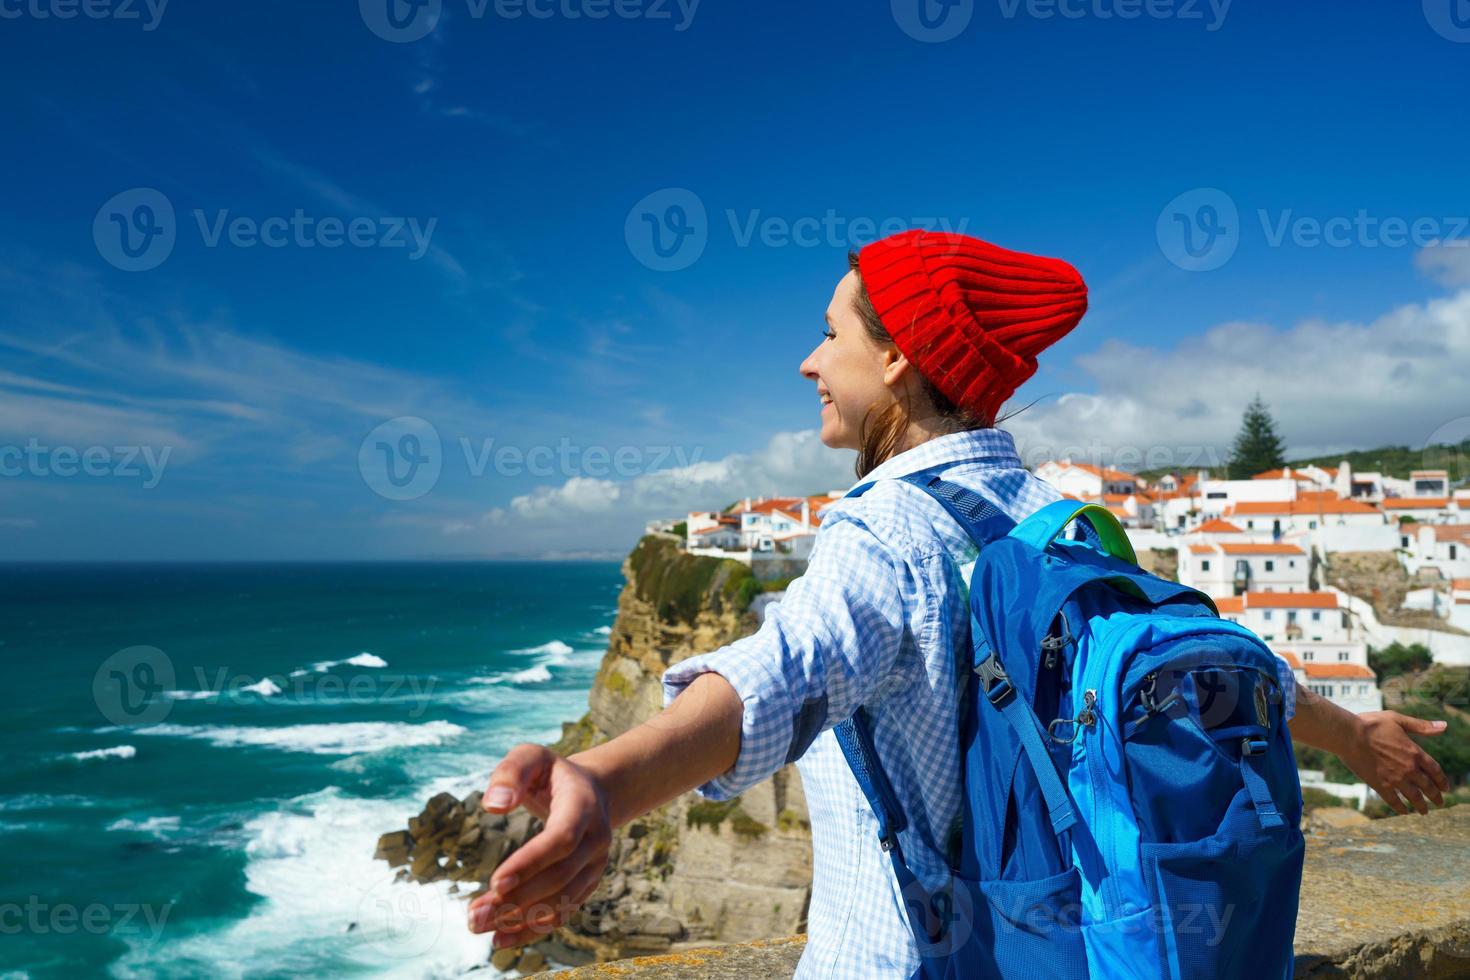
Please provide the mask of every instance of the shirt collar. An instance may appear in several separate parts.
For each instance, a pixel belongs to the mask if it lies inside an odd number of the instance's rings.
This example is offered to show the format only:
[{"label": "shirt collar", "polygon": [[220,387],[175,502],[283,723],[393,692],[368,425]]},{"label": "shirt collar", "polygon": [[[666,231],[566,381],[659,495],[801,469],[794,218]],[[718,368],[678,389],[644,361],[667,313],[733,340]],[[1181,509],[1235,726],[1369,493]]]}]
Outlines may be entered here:
[{"label": "shirt collar", "polygon": [[1021,468],[1021,461],[1017,453],[1013,435],[997,428],[983,428],[952,433],[936,437],[889,458],[853,484],[853,488],[878,479],[896,478],[940,464],[953,463],[984,457],[988,465]]}]

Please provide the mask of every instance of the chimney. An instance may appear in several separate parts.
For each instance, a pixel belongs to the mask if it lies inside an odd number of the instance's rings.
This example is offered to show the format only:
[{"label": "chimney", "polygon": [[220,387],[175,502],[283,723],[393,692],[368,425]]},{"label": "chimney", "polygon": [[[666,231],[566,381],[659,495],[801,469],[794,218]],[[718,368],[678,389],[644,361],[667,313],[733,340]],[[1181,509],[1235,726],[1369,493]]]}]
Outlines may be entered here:
[{"label": "chimney", "polygon": [[803,530],[809,529],[810,519],[810,506],[808,498],[803,498],[801,509],[801,517]]},{"label": "chimney", "polygon": [[751,509],[751,498],[747,495],[744,499],[744,509],[748,511]]}]

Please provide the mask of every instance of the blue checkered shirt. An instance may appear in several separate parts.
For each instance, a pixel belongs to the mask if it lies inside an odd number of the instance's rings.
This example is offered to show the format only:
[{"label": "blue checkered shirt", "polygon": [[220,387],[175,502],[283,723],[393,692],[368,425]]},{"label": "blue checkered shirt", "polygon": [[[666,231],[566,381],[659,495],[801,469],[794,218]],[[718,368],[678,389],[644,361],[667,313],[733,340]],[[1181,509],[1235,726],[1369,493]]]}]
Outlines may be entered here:
[{"label": "blue checkered shirt", "polygon": [[[719,672],[744,701],[741,749],[734,768],[698,788],[707,799],[730,799],[794,761],[800,772],[812,826],[814,871],[808,918],[808,941],[795,977],[847,980],[911,976],[920,964],[893,869],[878,844],[876,821],[830,729],[867,705],[878,752],[910,824],[900,841],[910,869],[931,890],[948,880],[944,846],[959,825],[963,796],[959,748],[959,698],[969,657],[968,578],[978,550],[955,520],[920,489],[887,479],[948,462],[943,478],[980,492],[1017,522],[1062,495],[1023,467],[1011,436],[995,428],[940,436],[885,461],[862,480],[883,480],[862,496],[827,504],[806,573],[791,584],[780,601],[767,607],[761,629],[714,652],[687,658],[663,674],[665,705],[702,672]],[[1288,663],[1280,662],[1288,718],[1294,712],[1294,680]]]}]

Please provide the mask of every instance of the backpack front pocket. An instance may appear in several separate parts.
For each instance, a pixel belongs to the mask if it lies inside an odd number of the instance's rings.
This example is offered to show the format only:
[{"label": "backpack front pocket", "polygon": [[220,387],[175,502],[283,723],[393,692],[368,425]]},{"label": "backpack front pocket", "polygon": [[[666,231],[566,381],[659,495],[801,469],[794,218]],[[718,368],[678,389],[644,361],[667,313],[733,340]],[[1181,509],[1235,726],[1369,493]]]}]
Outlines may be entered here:
[{"label": "backpack front pocket", "polygon": [[1144,843],[1140,855],[1145,883],[1153,901],[1160,935],[1160,976],[1175,978],[1257,977],[1290,978],[1292,971],[1291,949],[1305,841],[1299,829],[1289,825],[1263,831],[1256,820],[1246,791],[1242,789],[1219,833],[1199,840],[1181,843]]},{"label": "backpack front pocket", "polygon": [[1089,976],[1081,929],[1080,877],[1076,868],[1071,867],[1057,874],[1030,881],[976,881],[955,877],[954,886],[965,891],[962,901],[974,926],[960,950],[950,958],[946,980],[975,980],[999,977],[1033,977],[1045,980],[1086,980]]}]

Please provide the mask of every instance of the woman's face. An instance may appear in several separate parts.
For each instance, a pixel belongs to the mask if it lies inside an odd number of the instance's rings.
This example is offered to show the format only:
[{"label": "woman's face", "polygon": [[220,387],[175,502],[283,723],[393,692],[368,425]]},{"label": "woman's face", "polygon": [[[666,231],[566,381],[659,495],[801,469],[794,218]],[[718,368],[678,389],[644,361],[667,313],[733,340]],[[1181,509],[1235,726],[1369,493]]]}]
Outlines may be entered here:
[{"label": "woman's face", "polygon": [[820,438],[825,446],[837,449],[859,449],[859,429],[870,410],[874,417],[896,400],[892,386],[902,375],[906,362],[893,343],[879,345],[871,339],[856,308],[860,280],[856,272],[850,272],[838,284],[826,313],[826,335],[800,365],[801,375],[815,381],[822,402]]}]

